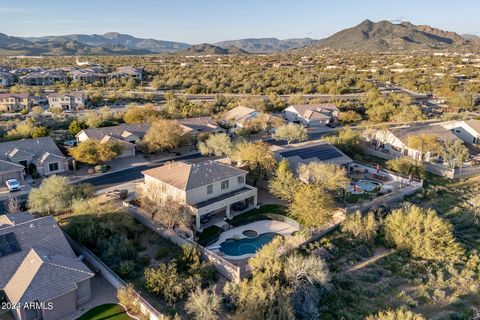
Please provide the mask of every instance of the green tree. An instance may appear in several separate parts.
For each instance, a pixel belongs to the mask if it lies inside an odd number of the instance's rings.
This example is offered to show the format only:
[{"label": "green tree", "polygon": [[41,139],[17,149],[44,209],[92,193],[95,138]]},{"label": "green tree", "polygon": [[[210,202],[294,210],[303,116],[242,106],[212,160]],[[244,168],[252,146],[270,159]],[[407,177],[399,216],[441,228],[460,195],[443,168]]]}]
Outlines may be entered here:
[{"label": "green tree", "polygon": [[92,139],[88,139],[74,147],[69,150],[70,154],[75,160],[92,165],[100,163],[105,163],[110,161],[116,158],[121,154],[123,150],[123,146],[121,144],[114,142],[102,142],[98,140]]},{"label": "green tree", "polygon": [[347,215],[346,220],[344,220],[341,227],[343,232],[351,234],[354,238],[359,240],[363,242],[370,242],[376,237],[380,224],[376,221],[375,216],[371,211],[366,215],[362,215],[360,211],[355,212],[355,213]]},{"label": "green tree", "polygon": [[246,166],[249,170],[254,179],[254,185],[268,172],[270,172],[275,166],[276,162],[273,153],[268,144],[262,141],[258,141],[254,142],[243,142],[238,145],[233,155],[234,160]]},{"label": "green tree", "polygon": [[123,116],[123,119],[125,123],[133,124],[137,124],[149,122],[153,121],[158,117],[158,113],[155,109],[155,105],[148,103],[143,106],[133,105],[128,105],[126,111]]},{"label": "green tree", "polygon": [[328,137],[324,140],[333,144],[343,151],[349,154],[355,154],[361,152],[360,148],[361,138],[360,132],[349,127],[345,127],[340,130],[337,135]]},{"label": "green tree", "polygon": [[221,304],[221,298],[212,290],[207,289],[203,290],[198,286],[195,290],[190,293],[187,301],[185,307],[187,313],[193,315],[194,319],[201,320],[216,320],[220,318]]},{"label": "green tree", "polygon": [[349,111],[341,112],[338,117],[340,122],[341,122],[344,124],[351,124],[356,123],[362,120],[362,116],[358,113],[354,111],[350,110]]},{"label": "green tree", "polygon": [[33,127],[31,133],[31,137],[33,138],[44,137],[49,135],[49,131],[46,127],[40,126],[36,127]]},{"label": "green tree", "polygon": [[397,172],[404,176],[408,176],[411,175],[418,178],[423,179],[425,176],[425,169],[424,165],[420,163],[416,163],[408,158],[403,157],[397,158],[386,161],[386,166],[389,170]]},{"label": "green tree", "polygon": [[305,141],[308,137],[306,128],[302,125],[293,123],[288,124],[279,126],[275,130],[273,135],[273,139],[278,140],[285,140],[289,144],[296,141],[299,142]]},{"label": "green tree", "polygon": [[145,269],[144,273],[145,285],[148,291],[162,296],[168,304],[174,304],[179,299],[184,297],[188,291],[193,289],[195,286],[193,279],[184,277],[178,273],[176,263],[173,261],[167,264],[161,264],[156,268],[149,268]]},{"label": "green tree", "polygon": [[185,133],[183,128],[176,122],[171,120],[158,120],[153,122],[144,137],[142,143],[146,150],[147,151],[152,153],[163,150],[170,150],[174,149],[178,147],[188,139]]},{"label": "green tree", "polygon": [[458,140],[453,141],[445,141],[440,147],[440,153],[443,159],[448,165],[451,168],[461,167],[469,158],[470,154],[469,150],[463,145],[462,141]]},{"label": "green tree", "polygon": [[92,188],[84,189],[87,192],[78,193],[78,188],[83,188],[83,186],[71,185],[66,177],[60,176],[51,176],[43,181],[41,185],[37,188],[33,188],[29,194],[28,199],[28,206],[30,210],[44,215],[47,214],[51,214],[65,211],[69,209],[74,199],[86,199],[92,196],[94,192]]},{"label": "green tree", "polygon": [[198,148],[202,155],[229,156],[233,153],[233,144],[230,138],[227,134],[223,133],[218,133],[207,136],[209,137],[204,141],[199,143]]},{"label": "green tree", "polygon": [[290,206],[289,213],[296,219],[308,226],[313,226],[315,227],[323,225],[325,223],[330,222],[333,216],[333,212],[332,212],[334,203],[332,197],[320,187],[314,184],[302,185],[295,194],[294,200]]},{"label": "green tree", "polygon": [[382,311],[374,315],[369,316],[364,320],[426,320],[423,316],[404,309],[398,309],[396,310],[392,310]]},{"label": "green tree", "polygon": [[423,161],[426,153],[430,152],[434,152],[438,150],[440,146],[438,139],[438,135],[436,134],[423,133],[423,134],[408,136],[407,141],[407,146],[412,149],[417,150],[420,154],[420,159],[415,159]]},{"label": "green tree", "polygon": [[410,252],[412,256],[429,260],[445,262],[455,262],[460,258],[464,252],[462,247],[458,244],[453,234],[453,228],[451,224],[437,215],[433,209],[425,209],[415,206],[411,206],[395,210],[385,219],[385,238],[398,249]]},{"label": "green tree", "polygon": [[288,201],[293,201],[296,191],[299,186],[299,182],[294,175],[290,169],[288,161],[285,159],[281,160],[276,169],[274,177],[270,180],[269,185],[269,191],[275,196],[281,199]]},{"label": "green tree", "polygon": [[83,121],[77,120],[73,120],[70,124],[68,129],[71,134],[75,136],[76,135],[84,129],[85,129],[88,127]]},{"label": "green tree", "polygon": [[312,162],[300,166],[298,170],[299,176],[301,180],[307,183],[313,183],[326,190],[332,191],[336,191],[340,189],[346,190],[350,183],[350,178],[348,178],[347,173],[345,168],[337,165],[328,163],[320,162]]}]

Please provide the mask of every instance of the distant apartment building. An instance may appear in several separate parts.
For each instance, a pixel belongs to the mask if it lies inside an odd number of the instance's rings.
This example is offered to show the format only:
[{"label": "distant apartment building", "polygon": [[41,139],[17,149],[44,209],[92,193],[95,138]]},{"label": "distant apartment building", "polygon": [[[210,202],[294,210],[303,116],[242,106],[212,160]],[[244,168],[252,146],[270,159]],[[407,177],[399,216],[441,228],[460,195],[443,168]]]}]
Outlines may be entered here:
[{"label": "distant apartment building", "polygon": [[52,85],[56,82],[67,82],[67,76],[64,70],[60,70],[45,70],[47,71],[36,72],[30,73],[24,76],[20,77],[19,83],[32,86],[45,86]]},{"label": "distant apartment building", "polygon": [[11,86],[14,82],[14,75],[8,72],[2,71],[0,71],[0,86],[6,87]]},{"label": "distant apartment building", "polygon": [[35,98],[28,94],[24,93],[17,94],[0,94],[0,111],[7,112],[17,112],[23,110],[23,109],[30,110],[34,104]]},{"label": "distant apartment building", "polygon": [[47,95],[48,103],[50,108],[60,108],[65,111],[68,110],[76,110],[85,109],[88,97],[84,92],[70,92],[68,93],[54,93]]},{"label": "distant apartment building", "polygon": [[137,68],[129,66],[125,66],[121,67],[118,67],[115,72],[113,72],[109,75],[113,78],[121,78],[130,77],[136,79],[134,80],[142,81],[143,77],[143,71],[141,68]]}]

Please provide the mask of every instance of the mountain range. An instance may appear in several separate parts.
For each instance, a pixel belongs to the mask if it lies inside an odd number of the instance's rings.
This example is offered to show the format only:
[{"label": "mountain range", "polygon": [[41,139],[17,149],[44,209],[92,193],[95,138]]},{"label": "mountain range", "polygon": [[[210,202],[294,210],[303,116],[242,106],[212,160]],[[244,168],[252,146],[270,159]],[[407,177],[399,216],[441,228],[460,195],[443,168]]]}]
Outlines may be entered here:
[{"label": "mountain range", "polygon": [[395,23],[388,21],[373,22],[366,20],[356,26],[342,30],[325,39],[317,40],[309,38],[300,38],[279,40],[275,38],[253,38],[223,41],[213,44],[203,44],[195,45],[179,42],[151,39],[139,38],[126,34],[112,32],[101,35],[76,34],[57,36],[33,37],[13,37],[0,33],[0,55],[126,55],[169,54],[174,53],[182,55],[215,55],[281,52],[294,49],[325,48],[366,51],[436,50],[465,48],[472,49],[480,49],[480,37],[468,34],[460,35],[454,32],[442,30],[425,25],[415,25],[409,22]]}]

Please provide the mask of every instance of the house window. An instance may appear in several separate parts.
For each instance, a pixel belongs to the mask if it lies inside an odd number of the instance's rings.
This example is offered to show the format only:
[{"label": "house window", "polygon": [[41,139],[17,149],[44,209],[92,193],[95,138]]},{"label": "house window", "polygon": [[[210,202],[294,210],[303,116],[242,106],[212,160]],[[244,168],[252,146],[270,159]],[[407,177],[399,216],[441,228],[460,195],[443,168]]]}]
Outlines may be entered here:
[{"label": "house window", "polygon": [[229,188],[229,180],[224,180],[226,181],[222,181],[221,184],[221,189],[224,190]]},{"label": "house window", "polygon": [[213,185],[208,185],[207,188],[207,194],[212,194],[213,192]]},{"label": "house window", "polygon": [[49,171],[51,172],[58,171],[58,163],[50,163],[49,166]]},{"label": "house window", "polygon": [[245,176],[241,176],[237,177],[238,184],[244,184],[245,182]]}]

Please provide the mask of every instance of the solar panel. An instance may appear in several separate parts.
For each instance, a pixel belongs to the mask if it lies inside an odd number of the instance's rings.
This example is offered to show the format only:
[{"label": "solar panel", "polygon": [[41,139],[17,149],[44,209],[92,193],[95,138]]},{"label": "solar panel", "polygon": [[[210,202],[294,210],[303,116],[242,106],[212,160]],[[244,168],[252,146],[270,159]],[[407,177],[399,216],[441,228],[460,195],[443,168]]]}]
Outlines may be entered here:
[{"label": "solar panel", "polygon": [[280,153],[281,156],[286,158],[290,157],[297,156],[304,160],[307,159],[316,158],[322,161],[324,161],[340,157],[343,155],[339,151],[332,146],[327,144],[323,145],[319,145],[305,148],[301,149],[291,150]]},{"label": "solar panel", "polygon": [[6,234],[0,235],[0,257],[2,257],[21,251],[21,249],[16,238],[14,233],[12,232]]}]

